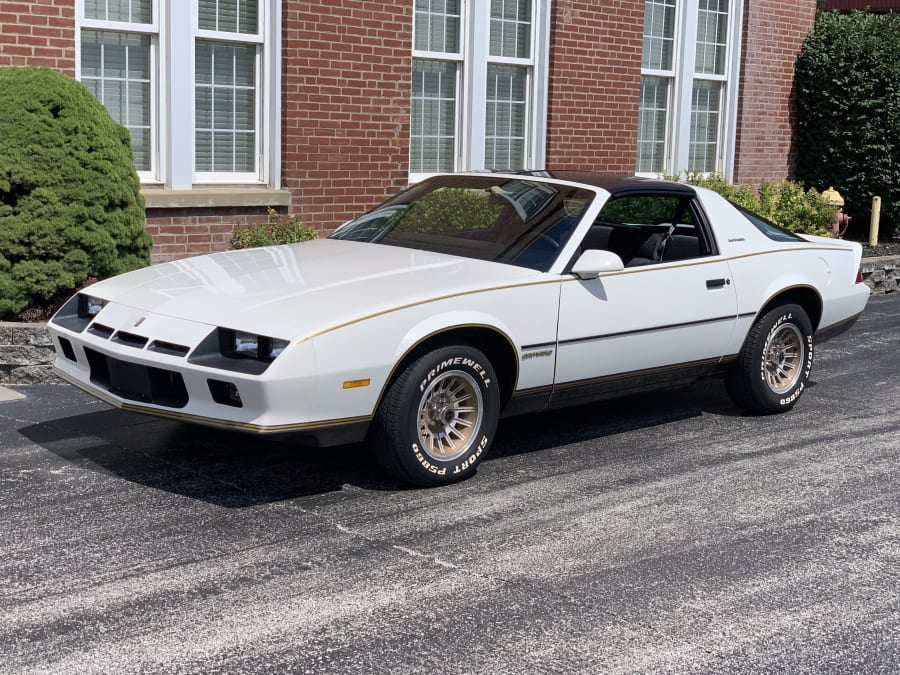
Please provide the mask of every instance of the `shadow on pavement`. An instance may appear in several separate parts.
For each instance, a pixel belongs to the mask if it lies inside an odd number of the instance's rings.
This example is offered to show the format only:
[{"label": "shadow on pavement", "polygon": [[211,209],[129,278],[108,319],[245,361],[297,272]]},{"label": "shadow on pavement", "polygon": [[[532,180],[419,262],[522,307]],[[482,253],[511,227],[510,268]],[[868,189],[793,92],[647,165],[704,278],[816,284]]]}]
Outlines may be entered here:
[{"label": "shadow on pavement", "polygon": [[[112,409],[63,418],[22,428],[18,433],[67,462],[156,489],[230,508],[239,508],[340,491],[347,485],[374,492],[409,489],[384,477],[362,444],[325,448],[303,447],[289,435],[275,437],[250,435],[195,426]],[[701,381],[690,387],[633,396],[556,411],[501,420],[497,439],[481,470],[489,471],[492,460],[649,428],[710,413],[729,416],[742,414],[728,402],[721,381]]]}]

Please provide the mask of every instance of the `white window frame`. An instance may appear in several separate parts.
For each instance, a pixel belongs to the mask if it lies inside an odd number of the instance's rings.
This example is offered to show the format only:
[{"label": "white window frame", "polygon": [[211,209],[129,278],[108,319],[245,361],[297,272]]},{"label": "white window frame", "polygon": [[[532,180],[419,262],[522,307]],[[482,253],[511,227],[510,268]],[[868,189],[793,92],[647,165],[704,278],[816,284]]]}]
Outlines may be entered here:
[{"label": "white window frame", "polygon": [[151,23],[141,23],[90,19],[85,16],[85,4],[83,0],[79,0],[77,4],[76,21],[76,48],[75,53],[76,79],[81,81],[81,40],[82,30],[90,30],[103,32],[144,34],[150,36],[150,143],[150,169],[137,171],[141,182],[153,181],[159,169],[159,158],[157,150],[159,146],[159,97],[160,93],[159,78],[159,43],[160,39],[159,20],[159,3],[153,1]]},{"label": "white window frame", "polygon": [[[281,0],[259,0],[259,33],[254,35],[199,30],[198,3],[194,0],[153,0],[153,23],[144,24],[86,19],[84,0],[76,0],[76,79],[81,79],[81,29],[147,33],[151,37],[151,170],[138,172],[143,185],[164,187],[174,190],[188,190],[205,187],[246,186],[279,188],[281,180],[280,144],[281,140]],[[195,171],[194,135],[195,43],[197,39],[261,44],[257,59],[257,105],[255,110],[257,131],[257,173],[199,173]]]},{"label": "white window frame", "polygon": [[653,76],[669,79],[668,110],[666,124],[665,160],[662,173],[638,172],[640,176],[658,177],[663,173],[674,175],[687,170],[689,156],[692,96],[694,80],[718,81],[724,83],[720,110],[718,134],[719,141],[716,171],[731,182],[734,172],[738,98],[739,92],[740,58],[744,0],[729,0],[728,24],[724,74],[718,75],[695,72],[699,0],[677,0],[676,5],[672,71],[641,68],[641,76]]},{"label": "white window frame", "polygon": [[[525,122],[525,143],[524,156],[525,168],[543,168],[546,160],[547,105],[549,70],[550,22],[552,0],[532,0],[531,35],[531,59],[490,56],[490,0],[460,0],[460,52],[456,54],[412,49],[413,59],[453,62],[457,65],[454,171],[476,171],[485,169],[485,151],[487,88],[487,72],[489,64],[523,66],[529,69],[527,88],[529,102]],[[435,174],[430,172],[409,172],[409,182],[414,183]]]}]

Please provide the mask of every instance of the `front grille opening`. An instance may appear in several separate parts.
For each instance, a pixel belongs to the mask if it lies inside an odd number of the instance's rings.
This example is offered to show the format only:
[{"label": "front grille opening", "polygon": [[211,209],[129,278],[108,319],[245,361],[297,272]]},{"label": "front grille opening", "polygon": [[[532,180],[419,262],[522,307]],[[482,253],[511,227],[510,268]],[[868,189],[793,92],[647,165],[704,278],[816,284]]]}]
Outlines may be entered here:
[{"label": "front grille opening", "polygon": [[113,339],[114,342],[141,349],[147,344],[149,338],[123,331],[118,331]]},{"label": "front grille opening", "polygon": [[90,378],[93,383],[102,386],[107,389],[109,389],[110,380],[107,359],[104,355],[90,348],[85,347],[84,351],[87,358],[90,369]]},{"label": "front grille opening", "polygon": [[62,351],[64,356],[69,360],[73,362],[77,362],[77,361],[73,347],[71,343],[68,339],[63,337],[59,337],[58,339],[60,347]]},{"label": "front grille opening", "polygon": [[89,364],[91,382],[123,398],[173,408],[181,408],[187,405],[189,398],[181,373],[129,362],[110,357],[86,347],[85,352]]},{"label": "front grille opening", "polygon": [[95,322],[89,326],[88,331],[89,332],[102,338],[107,339],[115,332],[113,328]]},{"label": "front grille opening", "polygon": [[191,349],[187,346],[181,345],[163,341],[155,340],[149,345],[148,350],[165,354],[182,357],[186,355]]},{"label": "front grille opening", "polygon": [[211,379],[209,379],[208,384],[211,396],[216,403],[239,408],[243,406],[237,387],[233,383]]}]

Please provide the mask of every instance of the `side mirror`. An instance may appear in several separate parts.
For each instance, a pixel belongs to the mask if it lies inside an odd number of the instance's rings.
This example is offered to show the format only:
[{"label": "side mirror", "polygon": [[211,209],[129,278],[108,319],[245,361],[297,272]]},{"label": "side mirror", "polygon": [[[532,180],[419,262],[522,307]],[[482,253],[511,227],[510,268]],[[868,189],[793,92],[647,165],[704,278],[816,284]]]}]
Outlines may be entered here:
[{"label": "side mirror", "polygon": [[621,258],[616,254],[606,250],[588,249],[580,256],[571,269],[572,273],[582,280],[588,280],[597,278],[600,274],[620,271],[624,269],[624,264]]}]

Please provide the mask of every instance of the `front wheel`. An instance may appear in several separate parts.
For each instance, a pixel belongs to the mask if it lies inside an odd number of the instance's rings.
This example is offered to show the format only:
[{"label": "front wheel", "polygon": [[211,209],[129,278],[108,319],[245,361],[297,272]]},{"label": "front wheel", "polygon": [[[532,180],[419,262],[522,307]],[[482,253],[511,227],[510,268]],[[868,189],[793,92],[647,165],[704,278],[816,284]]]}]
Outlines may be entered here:
[{"label": "front wheel", "polygon": [[482,351],[466,346],[446,346],[426,353],[407,366],[389,387],[379,407],[370,429],[369,444],[378,463],[390,474],[402,480],[421,486],[439,486],[462,480],[472,475],[483,458],[493,440],[499,418],[500,398],[499,387],[493,367]]},{"label": "front wheel", "polygon": [[745,409],[762,414],[778,413],[791,409],[807,387],[813,360],[813,339],[811,323],[803,308],[794,304],[787,304],[772,309],[757,320],[750,331],[737,361],[731,368],[726,377],[726,386],[729,394],[734,402]]}]

